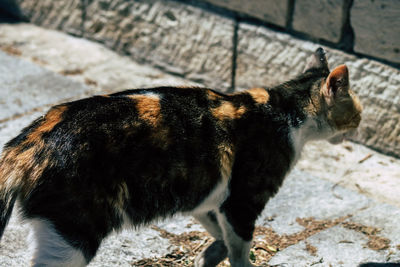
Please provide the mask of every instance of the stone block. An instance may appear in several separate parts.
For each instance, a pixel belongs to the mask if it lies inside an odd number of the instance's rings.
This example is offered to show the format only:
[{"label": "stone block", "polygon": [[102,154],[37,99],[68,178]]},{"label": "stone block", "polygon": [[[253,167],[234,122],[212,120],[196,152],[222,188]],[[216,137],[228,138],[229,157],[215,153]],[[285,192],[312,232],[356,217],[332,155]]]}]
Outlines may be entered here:
[{"label": "stone block", "polygon": [[[350,72],[350,77],[353,90],[358,94],[364,107],[363,118],[356,141],[382,152],[392,155],[400,156],[400,96],[398,92],[400,85],[400,70],[374,61],[346,54],[337,50],[325,48],[331,68],[341,64],[347,64]],[[236,85],[240,88],[245,88],[257,86],[272,86],[293,78],[304,69],[307,59],[318,46],[310,42],[298,40],[288,35],[268,30],[264,28],[241,23],[238,34],[238,50],[236,80]]]},{"label": "stone block", "polygon": [[394,62],[400,63],[400,2],[397,0],[377,0],[373,1],[359,0],[354,0],[354,1],[351,11],[351,25],[354,31],[355,37],[354,50],[357,52]]},{"label": "stone block", "polygon": [[85,37],[94,40],[102,42],[107,46],[117,51],[128,55],[140,63],[147,63],[166,71],[205,85],[222,89],[229,89],[231,77],[234,24],[232,20],[217,15],[192,6],[170,1],[149,0],[145,1],[117,1],[95,0],[88,5],[86,10]]},{"label": "stone block", "polygon": [[272,0],[249,0],[245,1],[237,0],[205,0],[205,1],[224,8],[247,15],[248,16],[257,18],[267,22],[275,24],[284,27],[286,26],[287,17],[289,5],[289,1],[285,0],[280,1]]},{"label": "stone block", "polygon": [[315,38],[322,39],[337,43],[341,37],[341,33],[345,15],[343,11],[345,0],[331,0],[327,1],[315,0],[303,0],[301,1],[295,1],[293,16],[292,26],[294,30],[310,35]]},{"label": "stone block", "polygon": [[83,10],[83,1],[79,0],[56,0],[58,1],[50,0],[14,0],[18,5],[21,16],[38,25],[48,28],[61,30],[74,35],[82,36],[82,30],[81,28],[84,11]]}]

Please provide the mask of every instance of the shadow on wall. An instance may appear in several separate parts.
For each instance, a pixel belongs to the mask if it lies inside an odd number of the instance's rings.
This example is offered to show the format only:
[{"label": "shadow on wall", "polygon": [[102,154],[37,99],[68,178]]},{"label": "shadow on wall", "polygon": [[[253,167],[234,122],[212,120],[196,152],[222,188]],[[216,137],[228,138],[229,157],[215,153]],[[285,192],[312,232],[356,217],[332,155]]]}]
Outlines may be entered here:
[{"label": "shadow on wall", "polygon": [[0,3],[0,22],[6,22],[11,23],[25,21],[29,21],[26,19],[24,19],[23,15],[19,7],[15,2],[14,0],[1,0]]}]

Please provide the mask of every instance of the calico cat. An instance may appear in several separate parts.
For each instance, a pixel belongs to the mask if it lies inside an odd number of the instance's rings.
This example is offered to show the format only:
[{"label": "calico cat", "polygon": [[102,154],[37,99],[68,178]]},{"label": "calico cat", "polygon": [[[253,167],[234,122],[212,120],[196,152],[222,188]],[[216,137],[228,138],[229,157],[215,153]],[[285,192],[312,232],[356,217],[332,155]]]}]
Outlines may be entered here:
[{"label": "calico cat", "polygon": [[228,256],[232,267],[252,266],[249,260],[249,253],[255,221],[269,199],[276,193],[284,178],[295,164],[305,143],[310,140],[327,139],[333,142],[341,141],[347,133],[357,128],[361,119],[361,106],[357,97],[349,88],[348,68],[341,64],[330,73],[323,48],[318,48],[314,54],[306,70],[296,78],[273,88],[256,88],[233,94],[223,94],[209,89],[164,87],[149,89],[130,90],[108,95],[96,96],[55,106],[23,130],[20,134],[5,145],[0,162],[0,236],[4,230],[16,201],[23,219],[32,222],[36,245],[32,261],[32,266],[85,266],[91,261],[104,238],[114,230],[119,230],[126,225],[142,226],[177,213],[192,214],[216,240],[196,258],[195,266],[214,266]]}]

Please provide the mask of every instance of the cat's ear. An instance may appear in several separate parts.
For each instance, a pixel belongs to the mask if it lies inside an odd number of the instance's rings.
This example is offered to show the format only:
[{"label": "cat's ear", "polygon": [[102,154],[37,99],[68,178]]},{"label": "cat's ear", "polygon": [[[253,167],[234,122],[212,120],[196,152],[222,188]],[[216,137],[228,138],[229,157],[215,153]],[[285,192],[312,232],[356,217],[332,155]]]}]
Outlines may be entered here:
[{"label": "cat's ear", "polygon": [[328,69],[328,63],[326,58],[326,54],[323,48],[319,47],[308,60],[305,68],[304,71],[305,72],[310,69],[315,68],[323,68]]},{"label": "cat's ear", "polygon": [[349,74],[348,69],[346,65],[341,65],[337,67],[329,74],[327,78],[325,83],[322,89],[322,92],[328,105],[332,104],[335,98],[336,97],[341,94],[344,93],[348,92],[349,88]]}]

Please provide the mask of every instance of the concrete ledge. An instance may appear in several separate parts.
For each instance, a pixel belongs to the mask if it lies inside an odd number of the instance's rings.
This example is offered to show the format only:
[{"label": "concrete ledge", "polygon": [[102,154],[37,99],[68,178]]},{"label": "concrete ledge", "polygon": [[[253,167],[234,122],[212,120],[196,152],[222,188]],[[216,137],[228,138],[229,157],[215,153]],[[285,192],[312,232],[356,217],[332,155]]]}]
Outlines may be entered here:
[{"label": "concrete ledge", "polygon": [[230,86],[231,79],[234,24],[232,20],[219,16],[191,6],[169,1],[148,0],[144,1],[129,1],[120,0],[111,2],[99,1],[92,1],[87,7],[85,24],[85,37],[103,43],[108,47],[121,53],[128,54],[133,59],[141,63],[148,63],[170,73],[201,83],[227,90]]}]

